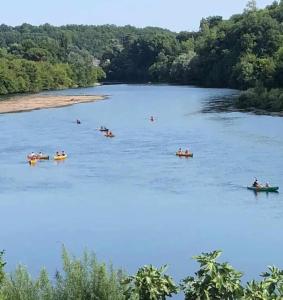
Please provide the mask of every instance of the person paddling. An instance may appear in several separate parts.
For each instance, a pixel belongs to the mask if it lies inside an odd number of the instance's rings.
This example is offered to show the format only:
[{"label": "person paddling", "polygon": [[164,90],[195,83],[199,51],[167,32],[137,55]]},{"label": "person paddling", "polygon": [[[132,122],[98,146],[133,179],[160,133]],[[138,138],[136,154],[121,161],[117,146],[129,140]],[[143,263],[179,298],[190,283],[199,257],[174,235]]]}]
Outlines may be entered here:
[{"label": "person paddling", "polygon": [[35,152],[31,152],[28,156],[29,159],[35,159],[37,156]]},{"label": "person paddling", "polygon": [[252,186],[254,187],[258,187],[259,185],[257,178],[255,178],[255,180]]}]

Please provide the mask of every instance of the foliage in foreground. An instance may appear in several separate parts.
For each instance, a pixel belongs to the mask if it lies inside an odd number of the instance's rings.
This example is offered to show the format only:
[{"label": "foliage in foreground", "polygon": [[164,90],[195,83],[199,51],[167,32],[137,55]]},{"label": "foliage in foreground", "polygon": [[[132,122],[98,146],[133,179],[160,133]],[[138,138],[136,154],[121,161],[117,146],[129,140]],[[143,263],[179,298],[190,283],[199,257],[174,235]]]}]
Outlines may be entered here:
[{"label": "foliage in foreground", "polygon": [[4,251],[0,251],[0,285],[3,280],[5,276],[4,269],[5,264],[6,264],[3,260]]},{"label": "foliage in foreground", "polygon": [[[149,265],[139,269],[136,275],[127,277],[122,271],[109,268],[103,263],[99,263],[93,254],[84,253],[81,259],[70,257],[64,248],[62,257],[63,263],[63,272],[57,272],[54,279],[51,279],[44,268],[37,279],[33,279],[24,267],[20,266],[11,274],[4,274],[3,252],[0,252],[0,300],[7,300],[164,300],[176,294],[179,289],[169,276],[165,274],[166,266],[159,269]],[[200,265],[200,269],[196,272],[194,277],[190,276],[181,281],[180,288],[185,293],[185,300],[278,300],[283,299],[283,271],[275,267],[268,267],[268,271],[262,274],[262,280],[258,282],[254,280],[242,286],[241,280],[242,274],[226,263],[220,263],[216,261],[222,251],[215,251],[194,257]]]},{"label": "foliage in foreground", "polygon": [[283,299],[283,271],[275,267],[271,266],[268,267],[268,271],[261,274],[263,279],[259,282],[253,280],[244,287],[241,282],[242,273],[239,272],[227,263],[219,263],[215,260],[220,256],[221,251],[215,251],[210,253],[203,253],[202,255],[194,257],[200,264],[200,269],[195,273],[195,277],[188,277],[181,282],[181,287],[185,294],[185,300],[214,300],[218,299],[225,300],[276,300]]},{"label": "foliage in foreground", "polygon": [[121,300],[125,299],[120,281],[125,277],[121,271],[116,271],[111,267],[108,269],[104,263],[99,263],[93,254],[84,253],[83,258],[77,259],[68,255],[67,251],[63,249],[62,259],[63,263],[63,272],[56,271],[55,280],[50,280],[46,270],[42,270],[38,278],[34,280],[29,274],[25,267],[19,266],[14,273],[10,275],[6,275],[2,281],[0,299],[7,300],[95,300],[107,300],[114,299]]},{"label": "foliage in foreground", "polygon": [[241,278],[242,274],[234,269],[229,264],[225,263],[219,263],[215,260],[220,256],[221,252],[219,251],[215,251],[211,253],[207,253],[199,256],[194,257],[200,264],[200,270],[196,272],[195,277],[187,277],[183,282],[182,287],[184,291],[186,300],[195,299],[239,299],[243,294],[243,289],[241,285]]},{"label": "foliage in foreground", "polygon": [[178,288],[173,281],[168,275],[164,274],[166,270],[167,266],[164,266],[159,269],[156,268],[151,265],[140,268],[135,276],[130,276],[122,282],[127,286],[125,293],[126,299],[149,300],[164,300],[168,296],[170,297],[178,292]]}]

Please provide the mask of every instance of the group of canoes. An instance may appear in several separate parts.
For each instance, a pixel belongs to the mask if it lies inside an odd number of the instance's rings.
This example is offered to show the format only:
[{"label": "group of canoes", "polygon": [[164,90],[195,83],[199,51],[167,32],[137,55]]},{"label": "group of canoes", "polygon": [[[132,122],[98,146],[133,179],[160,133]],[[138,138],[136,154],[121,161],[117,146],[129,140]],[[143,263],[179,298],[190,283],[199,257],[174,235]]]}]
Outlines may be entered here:
[{"label": "group of canoes", "polygon": [[[267,183],[263,184],[258,183],[258,181],[256,178],[252,185],[247,187],[250,190],[252,190],[256,192],[278,192],[279,188],[278,186],[271,186]],[[193,157],[193,153],[191,152],[187,149],[184,152],[180,147],[176,153],[177,156],[182,157]]]},{"label": "group of canoes", "polygon": [[[104,136],[107,137],[112,138],[116,136],[109,130],[109,129],[104,126],[100,126],[100,128],[98,128],[99,131],[104,133]],[[77,124],[81,124],[81,122],[78,118],[76,121]]]},{"label": "group of canoes", "polygon": [[[42,152],[34,153],[36,152],[31,152],[31,153],[27,155],[27,159],[29,164],[32,165],[36,164],[38,161],[43,160],[49,160],[49,155],[43,154]],[[67,154],[63,151],[59,152],[58,150],[55,155],[53,157],[54,160],[63,160],[67,158]]]},{"label": "group of canoes", "polygon": [[[278,192],[279,188],[280,187],[274,186],[270,186],[268,183],[264,184],[259,184],[257,179],[255,179],[255,180],[252,185],[253,186],[248,186],[247,188],[256,192],[264,191],[265,192]],[[45,156],[42,152],[36,153],[32,152],[32,153],[27,156],[27,157],[29,164],[35,164],[37,161],[42,160],[48,160],[50,156],[46,155]],[[176,156],[183,157],[193,157],[193,153],[188,150],[189,149],[183,150],[180,147],[176,153]],[[104,126],[101,126],[101,127],[97,129],[101,132],[103,132],[105,137],[111,138],[116,136],[109,129]],[[61,153],[57,152],[54,156],[54,160],[63,160],[67,158],[67,154],[63,151]],[[153,116],[151,116],[149,120],[152,122],[156,121],[155,120]],[[81,122],[78,118],[76,121],[77,124],[81,124]]]},{"label": "group of canoes", "polygon": [[105,126],[101,126],[98,130],[101,132],[104,132],[104,136],[107,137],[112,138],[116,136],[111,132],[113,131],[111,131],[107,128]]},{"label": "group of canoes", "polygon": [[[256,178],[252,185],[247,187],[250,190],[252,190],[256,192],[278,192],[279,188],[278,186],[271,186],[267,183],[263,184],[258,183],[258,181]],[[191,152],[187,149],[183,151],[180,147],[176,153],[177,156],[182,157],[193,157],[193,153]]]}]

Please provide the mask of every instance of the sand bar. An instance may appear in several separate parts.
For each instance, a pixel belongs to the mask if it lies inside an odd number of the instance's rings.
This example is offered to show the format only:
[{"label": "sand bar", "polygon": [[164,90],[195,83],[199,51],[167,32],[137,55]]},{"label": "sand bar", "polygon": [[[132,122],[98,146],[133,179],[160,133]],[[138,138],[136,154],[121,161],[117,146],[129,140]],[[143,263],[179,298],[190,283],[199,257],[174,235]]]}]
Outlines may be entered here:
[{"label": "sand bar", "polygon": [[106,96],[98,95],[48,95],[34,94],[36,95],[31,95],[17,96],[6,99],[0,100],[0,113],[4,113],[21,112],[42,109],[61,107],[68,106],[80,103],[94,102],[95,101],[102,100],[107,98]]}]

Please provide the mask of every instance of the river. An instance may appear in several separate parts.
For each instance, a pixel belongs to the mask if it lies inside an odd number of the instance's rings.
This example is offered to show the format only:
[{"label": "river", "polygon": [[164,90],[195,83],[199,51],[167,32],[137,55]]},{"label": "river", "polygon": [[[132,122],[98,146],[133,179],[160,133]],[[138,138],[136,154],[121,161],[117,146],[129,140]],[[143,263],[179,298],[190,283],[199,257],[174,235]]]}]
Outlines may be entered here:
[{"label": "river", "polygon": [[[255,278],[271,264],[282,267],[283,193],[256,194],[246,189],[256,176],[261,181],[283,187],[283,118],[257,115],[239,112],[219,112],[208,109],[216,99],[237,93],[231,90],[198,88],[194,87],[158,85],[107,85],[100,87],[52,92],[62,94],[109,94],[109,99],[94,103],[81,104],[68,107],[0,115],[0,183],[1,187],[0,194],[0,249],[6,249],[7,270],[13,270],[18,263],[26,265],[32,274],[37,274],[41,266],[46,266],[52,275],[61,264],[60,258],[62,243],[72,254],[81,255],[84,249],[94,250],[100,260],[104,260],[133,273],[143,264],[169,265],[168,272],[178,281],[197,270],[197,266],[191,256],[218,249],[223,250],[222,260],[228,261],[235,267],[245,273],[245,280]],[[69,155],[65,162],[44,161],[31,168],[25,160],[26,154],[32,151],[42,151],[51,155],[58,150],[65,150]],[[190,159],[181,159],[175,156],[175,152],[179,147],[192,149],[194,157]],[[109,126],[117,137],[108,139],[95,129],[101,125]],[[151,114],[157,119],[153,122],[148,121]],[[77,125],[75,119],[80,119],[82,123]]]}]

